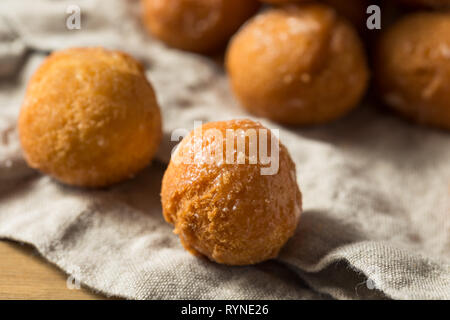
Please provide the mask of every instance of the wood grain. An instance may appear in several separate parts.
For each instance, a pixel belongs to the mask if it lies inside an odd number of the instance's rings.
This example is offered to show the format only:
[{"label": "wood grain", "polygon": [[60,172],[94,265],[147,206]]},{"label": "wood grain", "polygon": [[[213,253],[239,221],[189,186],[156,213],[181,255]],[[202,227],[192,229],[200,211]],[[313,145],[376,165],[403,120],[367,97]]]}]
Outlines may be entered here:
[{"label": "wood grain", "polygon": [[85,288],[77,289],[69,289],[67,286],[67,276],[56,267],[45,261],[32,247],[7,241],[0,241],[0,299],[59,299],[63,300],[72,299],[88,300],[105,299],[104,297],[96,294]]}]

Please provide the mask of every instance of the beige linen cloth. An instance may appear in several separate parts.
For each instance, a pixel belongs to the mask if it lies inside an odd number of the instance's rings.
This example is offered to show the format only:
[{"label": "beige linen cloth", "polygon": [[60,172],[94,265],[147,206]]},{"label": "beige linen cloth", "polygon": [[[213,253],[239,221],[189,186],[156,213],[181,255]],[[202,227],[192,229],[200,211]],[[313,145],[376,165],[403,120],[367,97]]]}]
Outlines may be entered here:
[{"label": "beige linen cloth", "polygon": [[[248,117],[233,99],[222,68],[210,59],[166,48],[145,34],[136,16],[137,2],[124,0],[48,1],[1,0],[0,5],[0,180],[0,237],[32,244],[44,257],[87,286],[105,294],[135,299],[314,299],[327,298],[350,299],[384,298],[405,299],[450,299],[450,134],[409,124],[380,107],[367,102],[344,119],[327,126],[298,130],[263,121],[268,127],[281,129],[280,138],[289,150],[297,166],[298,181],[304,195],[304,212],[297,231],[276,260],[250,267],[228,267],[190,256],[181,246],[162,217],[159,197],[161,178],[171,150],[170,135],[177,128],[192,129],[195,120],[207,121]],[[128,51],[143,62],[154,85],[163,111],[165,136],[157,160],[134,179],[107,189],[87,190],[65,186],[28,168],[21,156],[15,124],[28,79],[48,52],[66,47],[99,45]],[[81,30],[66,30],[67,6],[76,3],[81,9]]]}]

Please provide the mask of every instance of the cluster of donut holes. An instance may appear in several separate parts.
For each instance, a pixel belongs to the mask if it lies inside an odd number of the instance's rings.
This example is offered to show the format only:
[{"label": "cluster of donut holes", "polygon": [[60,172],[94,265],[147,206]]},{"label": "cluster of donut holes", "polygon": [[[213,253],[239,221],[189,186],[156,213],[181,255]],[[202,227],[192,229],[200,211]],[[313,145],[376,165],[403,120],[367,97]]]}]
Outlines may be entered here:
[{"label": "cluster of donut holes", "polygon": [[[154,92],[144,73],[142,66],[130,56],[121,52],[97,48],[73,48],[52,53],[37,70],[30,80],[18,122],[20,139],[27,164],[66,184],[84,187],[104,187],[131,177],[148,164],[157,150],[161,137],[161,116]],[[212,163],[177,164],[176,159],[172,159],[164,176],[162,187],[163,214],[167,221],[174,224],[183,244],[190,252],[208,257],[217,262],[232,265],[254,264],[274,257],[295,231],[301,211],[301,195],[296,180],[295,166],[285,147],[279,144],[279,170],[272,175],[262,175],[260,171],[264,166],[261,162],[223,165]],[[205,124],[200,130],[216,129],[225,134],[229,128],[237,133],[241,130],[269,130],[249,119]],[[195,131],[181,142],[178,157],[186,156],[196,142]],[[199,153],[224,140],[206,141]],[[250,148],[246,148],[245,158],[250,157]],[[272,150],[269,141],[266,150]],[[258,140],[257,144],[259,149],[262,142]]]},{"label": "cluster of donut holes", "polygon": [[[367,91],[370,75],[365,49],[355,27],[363,34],[369,1],[363,0],[340,1],[336,0],[261,0],[259,1],[276,7],[266,8],[251,18],[259,6],[257,1],[237,1],[175,0],[159,1],[143,0],[143,20],[150,33],[171,46],[197,52],[207,52],[224,46],[232,34],[236,32],[229,43],[225,62],[233,92],[243,107],[251,113],[283,124],[304,126],[328,123],[344,116],[357,106]],[[447,85],[449,81],[447,51],[449,14],[442,9],[450,8],[450,0],[396,0],[412,7],[433,8],[439,11],[418,14],[421,18],[408,15],[401,21],[383,31],[376,47],[374,81],[385,103],[401,114],[419,123],[445,129],[450,126]],[[406,52],[397,50],[407,47],[406,43],[427,49],[421,52]],[[421,31],[415,25],[407,20],[419,23]],[[374,32],[369,39],[380,34]],[[428,51],[436,55],[427,56]],[[240,30],[235,32],[245,22]]]},{"label": "cluster of donut holes", "polygon": [[[227,48],[225,62],[235,96],[250,113],[288,125],[309,125],[327,123],[342,117],[358,105],[367,90],[370,75],[365,51],[348,8],[331,0],[324,0],[321,4],[302,1],[264,0],[278,6],[267,9],[247,21],[258,10],[260,3],[255,0],[175,0],[159,1],[143,0],[145,25],[151,33],[171,46],[195,52],[210,52],[222,47],[236,31]],[[143,67],[130,56],[121,52],[96,48],[75,48],[52,53],[30,79],[19,118],[18,127],[24,155],[28,164],[66,184],[87,187],[104,187],[131,177],[148,165],[156,153],[162,135],[160,110],[152,87],[146,78]],[[219,263],[234,265],[252,264],[276,257],[282,247],[294,233],[301,213],[302,199],[296,180],[295,166],[285,147],[280,143],[279,172],[266,176],[260,174],[261,164],[192,163],[183,159],[192,155],[197,137],[195,130],[181,142],[164,175],[161,194],[164,218],[174,225],[184,247],[195,255],[201,255]],[[401,114],[419,123],[450,130],[450,13],[446,11],[430,11],[408,14],[381,34],[375,53],[375,81],[378,91],[386,103]],[[208,123],[200,129],[215,129],[223,133],[230,129],[267,129],[249,119]],[[448,0],[400,0],[409,4],[440,8],[450,7]],[[206,139],[202,148],[212,148],[219,142]]]}]

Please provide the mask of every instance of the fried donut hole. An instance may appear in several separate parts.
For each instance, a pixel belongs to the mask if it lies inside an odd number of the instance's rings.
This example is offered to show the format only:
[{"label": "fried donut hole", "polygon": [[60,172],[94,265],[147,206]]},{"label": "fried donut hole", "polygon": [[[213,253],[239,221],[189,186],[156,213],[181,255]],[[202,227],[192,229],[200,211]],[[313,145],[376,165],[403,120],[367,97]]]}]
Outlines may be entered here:
[{"label": "fried donut hole", "polygon": [[413,14],[405,17],[394,25],[383,34],[378,44],[376,58],[376,80],[380,93],[386,104],[408,118],[422,124],[450,130],[450,13],[423,12]]},{"label": "fried donut hole", "polygon": [[151,34],[168,45],[179,49],[202,53],[211,53],[225,46],[230,37],[234,34],[243,23],[257,11],[260,5],[257,0],[151,0],[142,0],[143,15],[142,16],[144,24]]},{"label": "fried donut hole", "polygon": [[100,48],[74,48],[53,53],[48,57],[31,78],[20,114],[18,123],[21,145],[27,162],[30,166],[50,175],[62,182],[71,185],[90,187],[102,187],[127,179],[149,164],[158,147],[161,137],[161,122],[160,113],[153,89],[147,80],[140,64],[131,57],[118,51],[110,51]]},{"label": "fried donut hole", "polygon": [[276,257],[283,246],[294,233],[300,216],[302,203],[301,194],[296,181],[295,166],[286,149],[272,132],[258,123],[248,120],[233,120],[229,121],[209,123],[197,128],[184,138],[173,155],[163,179],[161,195],[164,219],[175,226],[174,232],[179,235],[181,242],[186,249],[194,255],[205,256],[218,263],[230,265],[248,265],[258,263]]},{"label": "fried donut hole", "polygon": [[346,20],[341,18],[331,7],[316,4],[297,6],[287,6],[271,9],[255,17],[235,35],[229,46],[226,58],[226,65],[230,78],[231,86],[237,98],[246,109],[256,115],[268,118],[281,123],[295,125],[309,125],[326,123],[341,117],[357,106],[366,91],[369,75],[366,56],[361,42],[354,28]]}]

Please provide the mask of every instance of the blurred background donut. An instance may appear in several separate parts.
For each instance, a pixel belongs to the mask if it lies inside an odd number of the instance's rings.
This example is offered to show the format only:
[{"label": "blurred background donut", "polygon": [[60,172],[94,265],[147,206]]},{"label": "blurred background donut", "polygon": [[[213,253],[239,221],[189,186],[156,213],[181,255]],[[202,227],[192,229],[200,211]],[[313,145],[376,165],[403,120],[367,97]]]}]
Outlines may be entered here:
[{"label": "blurred background donut", "polygon": [[298,6],[287,6],[270,9],[256,16],[237,33],[230,43],[226,59],[226,64],[232,88],[237,98],[246,109],[256,115],[268,118],[281,123],[296,125],[308,125],[326,123],[342,116],[358,105],[367,88],[369,76],[366,53],[354,27],[344,19],[331,7],[319,4],[307,4]]},{"label": "blurred background donut", "polygon": [[450,13],[438,12],[421,12],[405,16],[382,34],[377,50],[375,67],[376,73],[376,82],[378,86],[380,95],[386,104],[409,118],[421,123],[442,128],[450,129]]},{"label": "blurred background donut", "polygon": [[246,20],[258,10],[260,3],[256,0],[142,0],[142,1],[143,12],[142,17],[144,23],[150,33],[170,46],[185,50],[204,53],[209,53],[224,47],[229,39]]}]

